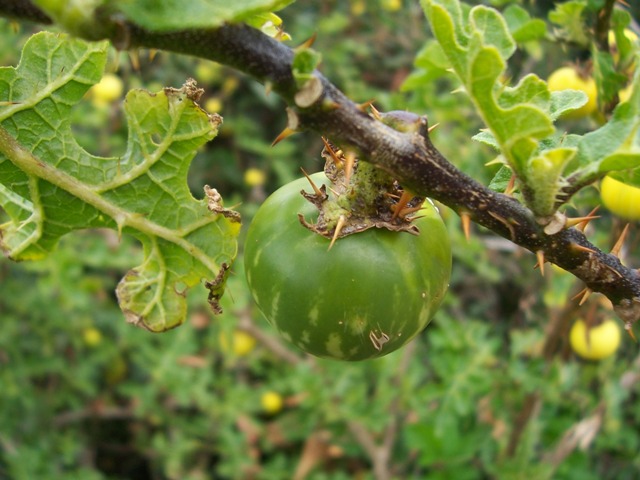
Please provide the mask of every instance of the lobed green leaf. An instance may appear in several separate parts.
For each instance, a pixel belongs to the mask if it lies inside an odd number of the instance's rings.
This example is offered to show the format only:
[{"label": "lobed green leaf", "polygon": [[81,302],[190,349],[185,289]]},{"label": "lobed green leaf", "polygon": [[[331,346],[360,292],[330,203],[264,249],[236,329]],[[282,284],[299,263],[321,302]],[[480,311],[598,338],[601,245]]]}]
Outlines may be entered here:
[{"label": "lobed green leaf", "polygon": [[189,191],[186,180],[189,165],[198,147],[215,137],[221,118],[216,115],[209,115],[194,102],[200,93],[190,81],[181,89],[168,88],[156,94],[135,90],[128,94],[124,105],[129,131],[128,148],[121,157],[102,158],[89,154],[74,139],[70,123],[70,111],[92,85],[100,79],[106,62],[107,44],[86,42],[58,34],[39,33],[26,43],[18,68],[0,67],[0,205],[11,219],[0,226],[0,248],[15,261],[41,258],[53,249],[61,236],[76,230],[94,227],[107,227],[135,236],[144,245],[145,261],[130,271],[121,282],[117,291],[121,307],[129,320],[153,331],[162,331],[176,326],[184,320],[186,311],[184,292],[204,279],[218,279],[217,287],[224,283],[224,274],[236,255],[236,239],[239,229],[237,216],[222,208],[219,197],[210,192],[205,199],[196,200]]},{"label": "lobed green leaf", "polygon": [[587,3],[583,0],[573,0],[562,3],[558,3],[553,11],[549,12],[549,20],[559,26],[558,34],[567,40],[585,46],[589,46],[589,39],[585,32],[585,28],[583,20],[583,14]]},{"label": "lobed green leaf", "polygon": [[[464,20],[460,3],[452,1],[439,1],[423,0],[422,3],[435,36],[466,91],[476,106],[489,131],[474,137],[478,140],[498,148],[511,168],[532,193],[528,200],[535,213],[541,216],[549,215],[548,207],[555,204],[555,198],[547,197],[560,188],[552,178],[536,174],[536,170],[541,164],[536,158],[545,155],[539,151],[539,142],[554,133],[553,120],[563,111],[571,108],[584,99],[571,94],[552,97],[545,82],[534,75],[527,75],[513,87],[505,86],[501,80],[505,72],[507,59],[515,52],[516,45],[505,20],[496,10],[483,6],[475,6],[469,11],[468,20]],[[511,9],[512,25],[528,21],[517,10]],[[536,179],[528,178],[533,174]]]},{"label": "lobed green leaf", "polygon": [[517,43],[523,43],[544,38],[547,32],[546,26],[545,22],[540,19],[532,19],[526,10],[516,4],[511,4],[504,10],[503,15],[513,38]]}]

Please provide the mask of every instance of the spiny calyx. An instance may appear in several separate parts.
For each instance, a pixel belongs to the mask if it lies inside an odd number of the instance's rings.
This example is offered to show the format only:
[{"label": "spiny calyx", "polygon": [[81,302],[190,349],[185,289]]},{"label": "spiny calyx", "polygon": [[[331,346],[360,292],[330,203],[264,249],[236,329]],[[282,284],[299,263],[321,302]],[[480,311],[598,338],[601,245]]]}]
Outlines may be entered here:
[{"label": "spiny calyx", "polygon": [[324,173],[332,185],[319,187],[307,176],[313,189],[313,193],[302,191],[301,194],[318,208],[319,213],[316,223],[308,223],[303,216],[299,215],[300,223],[310,230],[332,240],[331,246],[339,238],[373,228],[384,228],[392,231],[407,232],[415,235],[419,234],[419,229],[413,223],[425,199],[411,194],[403,189],[397,182],[385,172],[368,162],[358,160],[354,153],[346,153],[327,140],[323,138],[325,146],[321,154],[325,161]]}]

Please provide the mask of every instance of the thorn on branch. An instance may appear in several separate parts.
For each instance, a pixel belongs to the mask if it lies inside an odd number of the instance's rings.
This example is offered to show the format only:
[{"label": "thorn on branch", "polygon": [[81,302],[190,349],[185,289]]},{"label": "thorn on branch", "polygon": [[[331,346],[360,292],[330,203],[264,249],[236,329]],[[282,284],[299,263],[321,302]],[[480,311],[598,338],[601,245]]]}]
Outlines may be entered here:
[{"label": "thorn on branch", "polygon": [[513,225],[506,219],[498,214],[494,212],[488,211],[488,214],[495,219],[501,223],[509,230],[511,239],[512,242],[516,243],[516,233]]},{"label": "thorn on branch", "polygon": [[589,248],[585,246],[580,245],[576,243],[571,243],[570,245],[570,249],[591,254],[595,254],[597,252],[593,249]]},{"label": "thorn on branch", "polygon": [[[587,216],[583,217],[578,217],[578,218],[582,218],[583,220],[575,225],[577,229],[584,233],[585,230],[588,225],[592,219],[596,219],[601,217],[595,215],[595,213],[599,210],[600,206],[601,205],[597,205]],[[576,219],[570,219],[570,221],[575,220],[577,220],[577,217]]]},{"label": "thorn on branch", "polygon": [[310,37],[301,44],[294,48],[294,51],[298,52],[299,51],[305,50],[309,48],[314,44],[317,37],[317,32]]},{"label": "thorn on branch", "polygon": [[627,223],[624,228],[618,239],[612,248],[610,253],[615,256],[618,257],[624,243],[629,232],[630,223]]},{"label": "thorn on branch", "polygon": [[461,213],[460,216],[462,227],[465,237],[468,243],[470,239],[471,216],[467,213]]},{"label": "thorn on branch", "polygon": [[573,297],[572,296],[571,300],[576,300],[580,297],[582,297],[579,302],[579,305],[582,306],[588,299],[592,293],[593,292],[590,288],[586,287]]},{"label": "thorn on branch", "polygon": [[273,141],[271,145],[271,148],[275,146],[279,143],[297,132],[293,130],[288,127],[286,127]]},{"label": "thorn on branch", "polygon": [[544,270],[545,256],[544,251],[540,250],[539,249],[536,253],[537,261],[536,266],[535,264],[534,268],[539,268],[541,274],[544,278]]}]

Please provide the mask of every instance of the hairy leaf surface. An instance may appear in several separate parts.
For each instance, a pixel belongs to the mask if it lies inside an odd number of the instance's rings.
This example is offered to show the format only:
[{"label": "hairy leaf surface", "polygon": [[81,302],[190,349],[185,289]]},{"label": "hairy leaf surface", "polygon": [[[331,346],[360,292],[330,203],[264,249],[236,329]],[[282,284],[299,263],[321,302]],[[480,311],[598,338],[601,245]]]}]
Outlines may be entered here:
[{"label": "hairy leaf surface", "polygon": [[107,43],[89,43],[58,34],[41,33],[32,37],[25,46],[19,66],[0,68],[0,204],[11,220],[0,225],[0,248],[14,260],[40,259],[54,248],[61,236],[76,230],[94,227],[108,227],[136,237],[143,243],[145,255],[143,264],[130,270],[120,283],[117,292],[121,307],[129,321],[154,331],[162,331],[176,326],[184,320],[186,313],[185,291],[204,279],[217,280],[216,287],[222,287],[227,269],[235,258],[239,219],[224,209],[214,191],[208,190],[207,198],[197,201],[189,191],[186,180],[188,168],[197,148],[216,136],[221,117],[208,114],[195,103],[200,91],[189,80],[182,89],[167,88],[156,94],[136,89],[127,95],[124,105],[129,131],[128,148],[122,157],[103,158],[88,154],[74,139],[70,123],[70,111],[92,85],[100,79],[106,62]]}]

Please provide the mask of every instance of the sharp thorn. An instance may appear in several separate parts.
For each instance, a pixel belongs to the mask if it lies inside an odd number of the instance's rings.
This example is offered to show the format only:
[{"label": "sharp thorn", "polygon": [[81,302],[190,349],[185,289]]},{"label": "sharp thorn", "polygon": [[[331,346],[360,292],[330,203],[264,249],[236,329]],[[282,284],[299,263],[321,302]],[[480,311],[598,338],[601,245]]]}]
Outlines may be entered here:
[{"label": "sharp thorn", "polygon": [[586,287],[573,297],[572,296],[571,300],[576,300],[581,297],[582,297],[579,302],[580,306],[584,304],[590,296],[592,292],[591,288]]},{"label": "sharp thorn", "polygon": [[536,253],[537,260],[537,264],[539,267],[541,275],[544,277],[544,268],[545,258],[544,251],[539,249]]},{"label": "sharp thorn", "polygon": [[587,291],[589,289],[586,287],[584,288],[572,297],[571,296],[571,300],[575,300],[577,299]]},{"label": "sharp thorn", "polygon": [[299,51],[304,50],[309,48],[313,45],[315,41],[317,36],[317,32],[311,36],[311,37],[301,44],[294,49],[295,51]]},{"label": "sharp thorn", "polygon": [[467,213],[461,213],[460,216],[462,227],[465,237],[468,243],[470,240],[470,236],[471,216]]},{"label": "sharp thorn", "polygon": [[620,251],[629,232],[630,223],[627,223],[624,228],[618,239],[612,249],[610,253],[616,256],[619,256]]},{"label": "sharp thorn", "polygon": [[427,133],[431,134],[430,133],[433,131],[441,124],[439,123],[437,123],[433,125],[429,127],[428,126]]},{"label": "sharp thorn", "polygon": [[273,147],[279,143],[283,140],[296,133],[298,133],[296,131],[288,127],[286,127],[274,140],[271,145]]},{"label": "sharp thorn", "polygon": [[[516,235],[516,232],[511,222],[510,223],[507,219],[496,213],[491,211],[488,211],[489,215],[491,216],[500,222],[509,230],[511,239],[515,244]],[[517,225],[517,221],[515,224]]]},{"label": "sharp thorn", "polygon": [[[592,219],[599,218],[599,216],[595,216],[595,213],[599,210],[600,206],[601,205],[598,205],[590,211],[587,215],[586,217],[581,217],[585,220],[576,224],[576,228],[581,231],[584,232],[586,228],[591,220]],[[569,218],[568,223],[572,221],[574,219],[570,219]]]},{"label": "sharp thorn", "polygon": [[139,72],[140,70],[140,65],[139,54],[137,50],[129,50],[128,53],[130,61],[131,64],[134,71]]},{"label": "sharp thorn", "polygon": [[412,198],[414,198],[412,194],[405,190],[404,190],[399,200],[394,206],[394,211],[391,220],[395,220],[399,215],[400,217],[401,212]]},{"label": "sharp thorn", "polygon": [[616,270],[611,266],[605,264],[606,269],[607,268],[619,277],[622,278],[623,278],[623,275],[619,272]]},{"label": "sharp thorn", "polygon": [[324,144],[325,149],[337,167],[340,168],[344,166],[344,163],[338,154],[333,148],[329,142],[326,138],[322,137],[322,141]]},{"label": "sharp thorn", "polygon": [[364,112],[368,109],[370,109],[370,108],[374,110],[379,114],[379,113],[373,106],[374,99],[372,99],[365,102],[358,104],[357,107],[359,110]]},{"label": "sharp thorn", "polygon": [[313,181],[308,174],[304,169],[304,168],[300,167],[300,169],[310,184],[316,195],[317,196],[321,198],[325,198],[322,192]]},{"label": "sharp thorn", "polygon": [[504,192],[504,194],[510,197],[513,193],[515,190],[515,183],[516,177],[515,173],[512,173],[506,188]]},{"label": "sharp thorn", "polygon": [[329,250],[331,249],[339,236],[342,229],[343,228],[346,221],[346,217],[344,215],[340,215],[340,216],[336,225],[334,233],[328,249]]},{"label": "sharp thorn", "polygon": [[576,243],[571,243],[570,246],[572,249],[588,253],[596,253],[596,251],[592,249],[585,246],[580,245]]},{"label": "sharp thorn", "polygon": [[579,304],[580,306],[584,304],[588,299],[593,292],[591,289],[587,288],[586,288],[581,300],[580,299]]},{"label": "sharp thorn", "polygon": [[[414,207],[404,208],[400,210],[398,216],[403,219],[408,215],[419,211],[423,208],[422,205]],[[395,212],[394,210],[394,214],[395,216]]]},{"label": "sharp thorn", "polygon": [[372,104],[369,105],[371,112],[372,116],[377,120],[381,120],[381,118],[382,118],[380,113]]},{"label": "sharp thorn", "polygon": [[348,185],[350,181],[353,171],[356,157],[354,152],[347,152],[345,156],[345,164],[344,168],[345,174],[345,184]]},{"label": "sharp thorn", "polygon": [[338,154],[334,150],[332,146],[329,142],[325,137],[321,137],[327,152],[331,157],[332,161],[333,160],[337,167],[341,167],[343,165],[343,161],[339,158]]},{"label": "sharp thorn", "polygon": [[588,216],[580,217],[568,218],[565,225],[568,228],[575,226],[581,231],[585,232],[584,231],[586,227],[590,221],[601,217],[599,216],[590,215]]},{"label": "sharp thorn", "polygon": [[159,50],[155,49],[150,49],[148,54],[149,62],[152,62],[158,54]]}]

